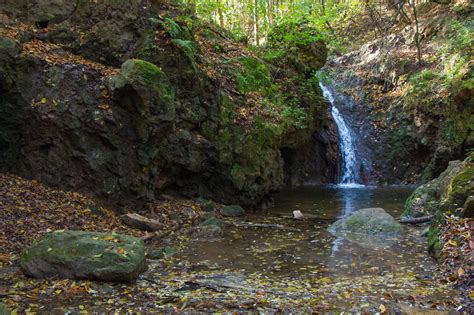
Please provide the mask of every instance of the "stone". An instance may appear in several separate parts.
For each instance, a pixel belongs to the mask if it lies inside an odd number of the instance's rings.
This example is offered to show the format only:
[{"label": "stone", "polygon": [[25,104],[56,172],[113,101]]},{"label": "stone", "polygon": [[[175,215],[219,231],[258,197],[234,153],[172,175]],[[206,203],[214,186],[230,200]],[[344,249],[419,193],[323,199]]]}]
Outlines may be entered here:
[{"label": "stone", "polygon": [[148,255],[149,258],[152,259],[160,259],[167,258],[173,256],[176,252],[176,250],[172,248],[168,247],[164,247],[166,248],[161,248],[151,251]]},{"label": "stone", "polygon": [[215,217],[211,217],[207,219],[202,223],[201,222],[201,226],[208,226],[212,225],[217,226],[221,228],[223,228],[225,224],[223,221]]},{"label": "stone", "polygon": [[245,215],[245,211],[241,206],[237,205],[227,205],[223,207],[220,210],[221,215],[225,217],[239,217]]},{"label": "stone", "polygon": [[195,239],[206,240],[210,240],[219,238],[222,236],[223,232],[222,228],[216,225],[204,225],[197,228],[193,231],[193,236]]},{"label": "stone", "polygon": [[463,161],[451,161],[446,170],[441,173],[439,177],[434,179],[429,182],[418,187],[407,200],[405,204],[405,208],[402,216],[407,217],[418,217],[436,213],[439,211],[450,211],[454,212],[460,210],[459,214],[463,216],[468,216],[469,211],[466,212],[465,207],[469,207],[468,197],[474,195],[474,167],[473,165],[474,155],[472,154]]},{"label": "stone", "polygon": [[215,211],[216,207],[216,203],[210,200],[209,200],[201,199],[203,200],[198,200],[198,204],[201,208],[203,211],[207,212],[211,212]]},{"label": "stone", "polygon": [[403,227],[389,214],[383,208],[368,208],[364,209],[361,209],[333,223],[328,229],[333,235],[340,235],[348,232],[353,233],[363,234],[377,236],[394,235],[398,235],[403,232]]},{"label": "stone", "polygon": [[294,219],[303,219],[304,217],[304,216],[300,210],[295,210],[294,212],[293,210],[293,215]]},{"label": "stone", "polygon": [[121,218],[122,219],[124,223],[133,228],[148,231],[155,231],[159,230],[162,226],[162,225],[159,221],[145,217],[137,213],[127,213],[129,214],[122,215]]},{"label": "stone", "polygon": [[59,230],[46,234],[34,243],[21,254],[20,261],[20,266],[23,272],[28,276],[36,278],[45,278],[54,277],[72,279],[81,279],[118,282],[129,282],[134,280],[147,269],[145,254],[145,245],[140,238],[120,234],[79,231],[63,231]]}]

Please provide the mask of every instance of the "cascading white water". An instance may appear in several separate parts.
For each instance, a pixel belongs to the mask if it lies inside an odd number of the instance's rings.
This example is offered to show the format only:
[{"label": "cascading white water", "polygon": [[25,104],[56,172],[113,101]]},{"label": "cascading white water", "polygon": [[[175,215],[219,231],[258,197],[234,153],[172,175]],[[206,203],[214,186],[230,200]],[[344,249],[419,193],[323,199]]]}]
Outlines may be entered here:
[{"label": "cascading white water", "polygon": [[343,118],[335,104],[334,97],[331,91],[325,86],[321,83],[319,83],[324,95],[329,101],[331,105],[331,113],[333,118],[336,123],[338,129],[340,140],[340,149],[342,153],[343,159],[343,172],[340,184],[351,186],[360,186],[357,183],[357,163],[356,154],[353,143],[350,131],[347,127]]}]

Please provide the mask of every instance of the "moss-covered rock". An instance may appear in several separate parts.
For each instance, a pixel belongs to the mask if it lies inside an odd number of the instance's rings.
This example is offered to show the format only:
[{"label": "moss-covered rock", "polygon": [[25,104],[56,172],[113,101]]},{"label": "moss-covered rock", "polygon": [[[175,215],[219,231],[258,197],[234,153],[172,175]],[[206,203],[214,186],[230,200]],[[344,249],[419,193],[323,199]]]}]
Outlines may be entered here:
[{"label": "moss-covered rock", "polygon": [[20,266],[26,275],[37,278],[56,277],[74,279],[86,279],[107,281],[126,282],[134,280],[146,270],[145,247],[141,239],[130,236],[112,233],[103,233],[79,231],[56,231],[47,234],[35,242],[20,255]]},{"label": "moss-covered rock", "polygon": [[361,209],[344,218],[341,219],[332,224],[328,229],[332,233],[336,235],[342,235],[345,233],[355,233],[371,235],[398,235],[403,231],[403,227],[390,215],[381,208],[368,208],[366,209]]},{"label": "moss-covered rock", "polygon": [[435,214],[439,211],[457,213],[464,216],[464,206],[469,196],[474,195],[474,170],[473,155],[471,155],[463,161],[454,161],[450,162],[448,168],[437,178],[417,188],[406,201],[403,216],[408,217],[415,217],[430,214]]},{"label": "moss-covered rock", "polygon": [[[129,84],[140,93],[140,96],[149,107],[168,107],[172,106],[175,98],[174,90],[169,81],[166,75],[160,68],[153,64],[143,60],[137,59],[131,59],[123,63],[121,68],[120,75],[117,77],[112,78],[113,88],[120,88],[127,84]],[[148,110],[153,110],[153,108],[148,108]],[[138,109],[142,111],[145,109]]]},{"label": "moss-covered rock", "polygon": [[157,141],[161,141],[166,125],[162,124],[157,126],[157,122],[172,122],[175,118],[175,92],[165,73],[161,69],[155,65],[146,61],[137,59],[130,59],[123,63],[119,74],[108,79],[109,91],[126,110],[138,115],[139,119],[134,120],[135,127],[141,139],[145,144],[152,136]]},{"label": "moss-covered rock", "polygon": [[300,21],[285,21],[278,24],[269,31],[267,45],[271,52],[267,56],[277,62],[288,62],[294,66],[297,70],[307,74],[318,70],[323,67],[327,59],[328,51],[322,35],[317,29],[310,26],[305,20]]},{"label": "moss-covered rock", "polygon": [[428,247],[429,251],[435,258],[440,259],[441,257],[441,251],[443,247],[443,244],[440,238],[440,231],[438,226],[439,222],[435,222],[437,223],[431,225],[428,231]]}]

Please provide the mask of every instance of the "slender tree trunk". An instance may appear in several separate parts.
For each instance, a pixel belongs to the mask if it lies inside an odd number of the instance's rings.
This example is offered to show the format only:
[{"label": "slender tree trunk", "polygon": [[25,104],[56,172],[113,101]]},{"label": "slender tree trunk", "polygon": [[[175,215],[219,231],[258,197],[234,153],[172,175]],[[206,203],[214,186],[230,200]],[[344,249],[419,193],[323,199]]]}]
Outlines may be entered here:
[{"label": "slender tree trunk", "polygon": [[258,47],[259,44],[259,23],[259,19],[258,4],[258,0],[254,0],[254,20],[255,38],[255,42]]},{"label": "slender tree trunk", "polygon": [[422,58],[421,43],[422,37],[419,30],[419,22],[417,14],[416,4],[416,0],[409,0],[409,4],[412,8],[413,12],[413,16],[415,24],[415,35],[414,37],[415,43],[417,50],[417,55],[418,63],[421,64],[422,62]]},{"label": "slender tree trunk", "polygon": [[267,12],[269,24],[271,27],[273,24],[273,0],[268,0],[268,12]]},{"label": "slender tree trunk", "polygon": [[223,13],[222,0],[218,0],[218,13],[220,26],[224,28],[225,26],[224,15]]}]

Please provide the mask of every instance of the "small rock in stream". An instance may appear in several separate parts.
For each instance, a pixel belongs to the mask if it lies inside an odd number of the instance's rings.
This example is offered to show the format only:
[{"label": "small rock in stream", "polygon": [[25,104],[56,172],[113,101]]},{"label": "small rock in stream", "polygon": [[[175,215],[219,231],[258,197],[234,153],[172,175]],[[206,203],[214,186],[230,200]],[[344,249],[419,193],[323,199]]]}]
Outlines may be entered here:
[{"label": "small rock in stream", "polygon": [[365,209],[361,209],[333,223],[328,229],[329,232],[338,236],[347,232],[354,233],[379,236],[382,235],[386,236],[393,235],[400,235],[403,231],[403,227],[389,214],[383,208],[367,208]]},{"label": "small rock in stream", "polygon": [[245,211],[241,206],[237,205],[227,205],[223,207],[220,210],[221,215],[225,217],[238,217],[243,216],[245,215]]}]

